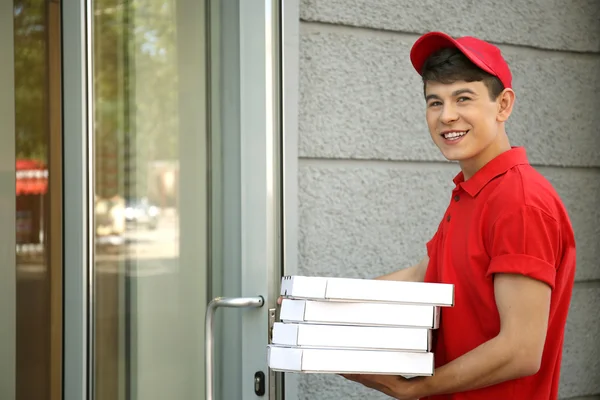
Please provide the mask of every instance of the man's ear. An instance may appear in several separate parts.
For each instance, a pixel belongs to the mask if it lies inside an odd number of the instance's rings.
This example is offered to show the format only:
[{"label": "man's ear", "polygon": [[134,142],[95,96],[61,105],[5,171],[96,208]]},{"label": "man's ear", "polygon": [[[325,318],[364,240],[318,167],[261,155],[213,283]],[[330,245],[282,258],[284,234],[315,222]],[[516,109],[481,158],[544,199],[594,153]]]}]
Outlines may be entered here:
[{"label": "man's ear", "polygon": [[506,122],[512,112],[515,101],[515,92],[511,89],[508,88],[503,90],[501,94],[498,97],[497,102],[498,106],[497,121],[500,122]]}]

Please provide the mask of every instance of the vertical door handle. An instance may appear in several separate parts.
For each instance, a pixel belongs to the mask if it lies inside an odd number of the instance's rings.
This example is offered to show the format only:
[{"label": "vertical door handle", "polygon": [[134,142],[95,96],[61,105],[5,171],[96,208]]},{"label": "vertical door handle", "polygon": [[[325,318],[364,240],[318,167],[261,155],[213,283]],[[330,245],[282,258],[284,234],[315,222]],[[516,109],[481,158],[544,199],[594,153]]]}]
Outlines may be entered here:
[{"label": "vertical door handle", "polygon": [[221,307],[234,308],[258,308],[264,306],[264,299],[261,295],[256,297],[226,298],[218,297],[212,300],[208,305],[205,318],[205,356],[206,400],[214,400],[214,362],[214,336],[213,321],[216,310]]}]

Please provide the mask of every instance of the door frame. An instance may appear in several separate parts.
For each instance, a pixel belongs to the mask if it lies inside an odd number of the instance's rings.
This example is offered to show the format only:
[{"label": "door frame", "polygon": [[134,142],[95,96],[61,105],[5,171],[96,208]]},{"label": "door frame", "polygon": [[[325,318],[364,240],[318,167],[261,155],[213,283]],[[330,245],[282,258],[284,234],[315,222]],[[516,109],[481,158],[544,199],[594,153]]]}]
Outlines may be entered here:
[{"label": "door frame", "polygon": [[93,377],[91,350],[93,322],[90,296],[92,292],[93,263],[92,254],[94,236],[90,234],[93,228],[93,210],[90,205],[93,199],[94,179],[93,175],[92,132],[92,62],[91,0],[61,2],[63,75],[63,179],[64,185],[63,200],[64,214],[63,237],[64,286],[63,291],[64,326],[63,344],[63,400],[91,399],[92,390],[90,377]]},{"label": "door frame", "polygon": [[2,226],[0,233],[0,253],[5,267],[0,269],[0,320],[3,328],[0,332],[0,353],[2,357],[0,364],[0,398],[15,399],[16,391],[16,334],[17,328],[16,319],[17,299],[16,249],[16,230],[15,165],[15,87],[14,64],[14,11],[12,2],[4,1],[0,3],[0,46],[4,51],[3,58],[0,64],[0,140],[2,144],[0,151],[0,210],[0,222]]},{"label": "door frame", "polygon": [[[281,34],[297,31],[297,23],[291,20],[297,16],[298,2],[285,0],[285,8],[279,7],[281,0],[241,0],[239,4],[239,86],[240,172],[241,214],[241,266],[231,266],[240,270],[241,296],[264,296],[265,306],[242,311],[240,339],[243,363],[241,370],[242,400],[258,399],[253,392],[255,372],[261,370],[267,375],[267,388],[278,391],[283,384],[270,385],[282,377],[267,372],[266,349],[268,342],[269,311],[275,309],[284,262],[288,271],[294,270],[297,256],[296,185],[297,141],[294,134],[283,138],[282,130],[296,131],[297,91],[294,86],[287,89],[285,96],[290,96],[292,103],[282,102],[282,83],[294,85],[296,81],[297,34],[291,34],[292,42],[282,45]],[[94,154],[93,139],[92,0],[61,2],[63,65],[63,151],[64,213],[64,336],[63,399],[68,400],[92,399],[94,382],[94,312],[92,299],[94,294]],[[287,63],[282,77],[282,48]]]},{"label": "door frame", "polygon": [[[282,165],[283,205],[282,219],[283,223],[283,264],[282,275],[296,275],[299,270],[299,213],[298,190],[299,165],[298,138],[300,90],[300,0],[283,0],[281,15],[282,27],[281,31],[282,53],[282,123],[283,161]],[[282,382],[285,400],[297,400],[299,396],[299,374],[283,374]]]},{"label": "door frame", "polygon": [[[266,376],[267,396],[273,396],[269,392],[276,389],[271,384],[275,376],[268,373],[266,363],[266,352],[269,334],[269,312],[276,309],[277,290],[281,274],[281,186],[281,164],[280,50],[279,45],[280,13],[279,0],[244,0],[240,3],[240,72],[241,172],[242,201],[241,214],[241,236],[242,297],[262,295],[266,305],[257,309],[244,311],[242,315],[242,389],[243,400],[257,399],[252,391],[255,373],[261,370]],[[257,24],[266,28],[261,31],[256,29]]]}]

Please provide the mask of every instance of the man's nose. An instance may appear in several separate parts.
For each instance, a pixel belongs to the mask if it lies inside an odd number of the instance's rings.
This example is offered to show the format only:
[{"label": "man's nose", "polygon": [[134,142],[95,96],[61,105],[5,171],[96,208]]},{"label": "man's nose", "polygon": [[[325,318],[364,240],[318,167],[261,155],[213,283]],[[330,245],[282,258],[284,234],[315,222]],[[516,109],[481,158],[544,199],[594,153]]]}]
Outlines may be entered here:
[{"label": "man's nose", "polygon": [[450,105],[444,105],[440,117],[441,122],[445,124],[449,124],[456,121],[459,118],[458,115],[456,108]]}]

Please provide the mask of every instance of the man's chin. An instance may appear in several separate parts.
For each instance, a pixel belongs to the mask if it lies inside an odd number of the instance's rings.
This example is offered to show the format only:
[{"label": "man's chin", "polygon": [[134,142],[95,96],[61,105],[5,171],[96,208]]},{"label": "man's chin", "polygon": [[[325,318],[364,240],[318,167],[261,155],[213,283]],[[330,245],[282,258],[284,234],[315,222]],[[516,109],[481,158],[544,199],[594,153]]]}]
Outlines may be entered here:
[{"label": "man's chin", "polygon": [[442,155],[449,161],[456,162],[460,162],[466,160],[467,160],[471,157],[465,152],[457,151],[447,151],[442,150]]}]

